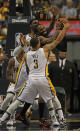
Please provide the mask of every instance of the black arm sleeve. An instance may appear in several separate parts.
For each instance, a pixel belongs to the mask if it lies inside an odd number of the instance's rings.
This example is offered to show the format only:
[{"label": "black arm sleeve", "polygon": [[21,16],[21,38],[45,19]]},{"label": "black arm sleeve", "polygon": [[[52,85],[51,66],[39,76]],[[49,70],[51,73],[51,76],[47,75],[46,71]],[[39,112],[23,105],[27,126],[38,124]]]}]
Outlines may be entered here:
[{"label": "black arm sleeve", "polygon": [[55,20],[55,16],[53,16],[52,20],[48,28],[47,29],[47,36],[49,34],[54,27]]}]

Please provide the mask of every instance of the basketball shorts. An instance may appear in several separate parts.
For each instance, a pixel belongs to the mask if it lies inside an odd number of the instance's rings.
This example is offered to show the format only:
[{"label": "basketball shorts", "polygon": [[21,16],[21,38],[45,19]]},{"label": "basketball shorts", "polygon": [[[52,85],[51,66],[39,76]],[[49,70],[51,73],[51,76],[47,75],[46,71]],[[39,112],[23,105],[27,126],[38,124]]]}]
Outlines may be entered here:
[{"label": "basketball shorts", "polygon": [[26,81],[18,94],[18,100],[23,101],[30,103],[34,103],[33,102],[37,95],[38,94],[42,97],[45,102],[47,103],[48,100],[52,99],[53,96],[54,98],[54,94],[52,92],[49,82],[46,78],[47,77],[40,76],[42,77],[38,76],[37,77],[29,76],[29,77],[27,81]]}]

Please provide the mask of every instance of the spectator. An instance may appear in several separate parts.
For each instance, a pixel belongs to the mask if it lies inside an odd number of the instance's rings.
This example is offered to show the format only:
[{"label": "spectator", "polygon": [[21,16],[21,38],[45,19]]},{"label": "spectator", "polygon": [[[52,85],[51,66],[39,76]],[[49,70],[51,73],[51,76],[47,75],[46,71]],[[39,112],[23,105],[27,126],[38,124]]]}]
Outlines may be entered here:
[{"label": "spectator", "polygon": [[1,34],[6,37],[7,35],[7,22],[4,22],[3,25],[2,29]]},{"label": "spectator", "polygon": [[2,55],[3,57],[3,52],[2,54],[3,50],[2,45],[0,45],[0,80],[2,77],[2,71],[3,73],[2,69],[3,61],[1,57]]},{"label": "spectator", "polygon": [[77,8],[77,18],[80,19],[80,3],[79,1]]},{"label": "spectator", "polygon": [[0,21],[4,21],[5,20],[5,16],[0,12]]},{"label": "spectator", "polygon": [[42,1],[38,0],[38,1],[35,0],[34,3],[33,10],[33,14],[37,19],[41,19],[44,20],[48,19],[48,15],[49,17],[48,13],[48,9],[51,5],[51,1],[49,0],[40,0]]},{"label": "spectator", "polygon": [[2,27],[2,22],[0,22],[0,38],[1,40],[5,38],[6,37],[2,35],[2,29],[3,25]]},{"label": "spectator", "polygon": [[1,8],[1,12],[2,16],[4,19],[5,21],[6,18],[7,13],[9,16],[9,8],[8,10],[9,6],[9,2],[4,2],[2,7]]},{"label": "spectator", "polygon": [[65,3],[65,0],[64,1],[62,0],[52,0],[52,4],[57,6],[57,7],[61,9]]},{"label": "spectator", "polygon": [[48,13],[50,13],[49,10],[50,6],[51,8],[51,2],[49,0],[45,0],[44,3],[44,7],[43,5],[44,13],[43,11],[44,17],[44,19],[48,20],[52,18],[53,15],[51,16],[52,15]]},{"label": "spectator", "polygon": [[51,3],[47,0],[45,0],[44,3],[43,8],[44,6],[44,9],[48,10],[48,9],[51,5]]},{"label": "spectator", "polygon": [[9,11],[8,7],[9,9],[9,3],[4,2],[2,8],[2,14],[4,14],[4,12]]},{"label": "spectator", "polygon": [[66,56],[66,52],[59,51],[59,53],[58,57],[59,57],[57,61],[55,62],[51,62],[53,63],[49,64],[49,71],[50,77],[52,82],[55,87],[63,87],[65,89],[66,95],[66,101],[67,99],[66,104],[66,111],[67,113],[70,105],[70,99],[74,89],[78,87],[78,78],[76,69],[73,63],[68,60],[67,60]]},{"label": "spectator", "polygon": [[31,5],[30,0],[9,0],[9,4],[10,16],[17,16],[15,15],[20,16],[31,16]]},{"label": "spectator", "polygon": [[79,1],[80,0],[73,0],[74,4],[75,9],[78,5]]},{"label": "spectator", "polygon": [[6,21],[7,20],[8,22],[9,16],[9,2],[7,3],[5,2],[3,7],[2,9],[2,13],[4,16]]},{"label": "spectator", "polygon": [[[40,11],[43,12],[42,5],[41,7],[40,0],[34,0],[34,4],[32,5],[34,5],[32,9],[33,15],[34,17],[35,15],[36,19],[39,19],[40,17]],[[43,3],[43,0],[42,1]]]},{"label": "spectator", "polygon": [[3,0],[0,0],[0,10],[2,8],[3,4]]},{"label": "spectator", "polygon": [[57,61],[56,60],[56,55],[54,53],[50,52],[49,59],[48,58],[49,63]]},{"label": "spectator", "polygon": [[4,39],[7,35],[7,23],[5,22],[1,22],[0,27],[0,39]]},{"label": "spectator", "polygon": [[8,58],[3,50],[3,48],[1,44],[0,45],[0,78],[2,78],[3,74],[3,65],[4,61],[8,59]]},{"label": "spectator", "polygon": [[73,6],[73,1],[71,0],[67,0],[67,5],[62,8],[61,14],[64,15],[69,19],[76,19],[77,15],[77,11]]}]

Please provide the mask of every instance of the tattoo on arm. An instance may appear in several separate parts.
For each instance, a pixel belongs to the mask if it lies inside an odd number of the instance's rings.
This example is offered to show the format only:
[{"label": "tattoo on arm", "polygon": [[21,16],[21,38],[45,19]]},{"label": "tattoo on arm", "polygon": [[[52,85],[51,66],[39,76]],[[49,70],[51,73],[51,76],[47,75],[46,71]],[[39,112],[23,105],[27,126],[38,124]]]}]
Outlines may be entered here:
[{"label": "tattoo on arm", "polygon": [[63,29],[59,34],[56,40],[49,44],[47,44],[44,46],[44,50],[49,51],[55,48],[62,40],[66,34],[67,30],[68,29],[64,28]]},{"label": "tattoo on arm", "polygon": [[49,44],[55,40],[56,40],[56,39],[60,32],[60,30],[58,30],[53,34],[55,35],[53,35],[48,38],[41,36],[39,37],[41,45],[42,46],[46,45],[44,44]]}]

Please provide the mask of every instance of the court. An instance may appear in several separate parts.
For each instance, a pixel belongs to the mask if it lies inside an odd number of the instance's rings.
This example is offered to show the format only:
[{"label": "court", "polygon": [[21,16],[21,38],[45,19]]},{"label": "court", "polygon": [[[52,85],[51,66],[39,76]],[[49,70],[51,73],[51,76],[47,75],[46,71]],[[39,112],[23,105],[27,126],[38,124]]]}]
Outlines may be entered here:
[{"label": "court", "polygon": [[25,126],[22,122],[18,121],[15,121],[17,122],[13,125],[15,126],[6,126],[6,122],[5,121],[1,127],[0,125],[0,131],[80,131],[80,114],[78,113],[76,114],[72,114],[71,116],[67,117],[67,121],[66,119],[67,123],[67,126],[65,128],[55,127],[48,128],[42,127],[39,126],[39,121],[37,120],[31,120],[30,123],[30,127],[27,128],[26,125]]}]

